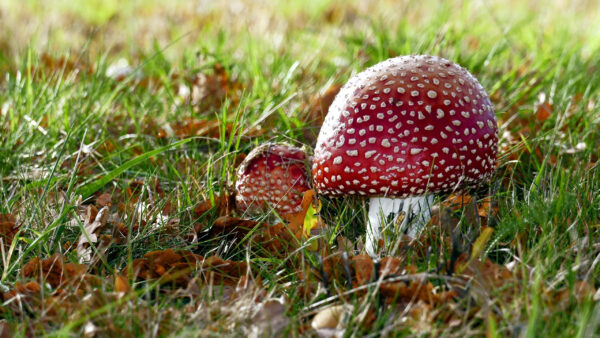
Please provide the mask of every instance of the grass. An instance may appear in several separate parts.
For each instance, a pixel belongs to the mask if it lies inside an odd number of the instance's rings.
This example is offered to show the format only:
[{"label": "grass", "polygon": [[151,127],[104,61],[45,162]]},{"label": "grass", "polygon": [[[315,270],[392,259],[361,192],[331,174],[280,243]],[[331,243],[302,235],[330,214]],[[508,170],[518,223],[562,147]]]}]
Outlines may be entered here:
[{"label": "grass", "polygon": [[[544,3],[511,1],[485,5],[481,1],[348,3],[318,1],[309,6],[302,2],[215,4],[199,10],[182,1],[168,6],[158,2],[69,7],[63,0],[41,4],[32,1],[21,4],[0,2],[0,71],[0,213],[14,215],[21,229],[11,245],[2,245],[1,292],[13,289],[17,283],[32,280],[22,277],[25,262],[61,252],[69,263],[80,261],[74,245],[80,237],[87,205],[96,203],[100,193],[112,194],[111,224],[122,224],[126,239],[93,247],[100,260],[88,269],[102,280],[84,296],[74,293],[67,298],[73,308],[49,314],[42,303],[15,313],[6,301],[0,315],[15,334],[79,335],[83,333],[141,335],[228,335],[271,334],[275,328],[284,335],[315,334],[308,326],[315,313],[330,304],[353,304],[345,335],[466,335],[588,336],[600,333],[600,307],[597,294],[579,289],[582,281],[592,288],[600,286],[600,171],[597,163],[600,146],[600,26],[597,21],[598,5],[585,1]],[[193,211],[203,200],[215,200],[230,188],[240,156],[265,141],[285,141],[311,149],[319,129],[310,99],[368,66],[395,55],[433,53],[455,61],[473,72],[491,96],[501,129],[499,167],[489,187],[476,193],[482,198],[490,194],[498,213],[484,220],[495,229],[480,258],[511,267],[515,275],[504,286],[489,288],[485,297],[464,295],[425,310],[414,302],[395,302],[385,306],[376,281],[355,292],[333,277],[327,288],[319,280],[319,260],[308,244],[282,255],[269,252],[255,238],[258,229],[232,243],[229,237],[207,235],[220,212],[216,207],[201,216]],[[243,290],[202,283],[194,289],[136,280],[125,298],[115,293],[114,275],[151,250],[186,249],[203,256],[218,255],[224,259],[251,263],[253,282]],[[458,253],[469,253],[479,228],[468,207],[452,208],[454,234],[444,230],[444,222],[432,225],[421,239],[428,254],[420,255],[412,248],[397,254],[419,273],[434,272]],[[321,218],[328,226],[322,235],[331,253],[338,251],[340,235],[360,249],[366,211],[362,200],[322,198]],[[123,56],[136,70],[121,81],[105,76],[107,69]],[[56,287],[41,284],[43,299],[53,299]],[[448,275],[442,270],[433,285],[443,289]],[[188,240],[197,224],[204,228],[198,241]],[[316,292],[303,292],[304,285],[321,285]],[[189,101],[181,90],[185,84],[192,91]],[[259,218],[264,222],[275,222],[272,214]]]}]

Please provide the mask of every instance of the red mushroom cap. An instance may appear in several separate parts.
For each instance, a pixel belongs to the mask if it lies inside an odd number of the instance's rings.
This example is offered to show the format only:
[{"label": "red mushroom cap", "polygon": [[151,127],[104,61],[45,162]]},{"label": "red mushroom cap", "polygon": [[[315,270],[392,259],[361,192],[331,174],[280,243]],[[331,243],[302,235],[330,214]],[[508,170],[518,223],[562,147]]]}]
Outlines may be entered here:
[{"label": "red mushroom cap", "polygon": [[313,163],[313,176],[315,187],[320,193],[332,195],[353,194],[372,196],[405,197],[454,189],[462,184],[473,185],[491,176],[495,168],[497,145],[497,124],[492,105],[483,87],[468,71],[452,62],[436,56],[417,55],[396,57],[379,63],[352,77],[338,94],[330,108],[318,137]]},{"label": "red mushroom cap", "polygon": [[252,150],[240,165],[237,172],[236,193],[236,207],[243,212],[247,210],[254,213],[268,210],[267,204],[279,212],[284,213],[301,212],[301,204],[303,196],[303,192],[309,189],[306,165],[307,157],[303,150],[284,143],[267,143]]}]

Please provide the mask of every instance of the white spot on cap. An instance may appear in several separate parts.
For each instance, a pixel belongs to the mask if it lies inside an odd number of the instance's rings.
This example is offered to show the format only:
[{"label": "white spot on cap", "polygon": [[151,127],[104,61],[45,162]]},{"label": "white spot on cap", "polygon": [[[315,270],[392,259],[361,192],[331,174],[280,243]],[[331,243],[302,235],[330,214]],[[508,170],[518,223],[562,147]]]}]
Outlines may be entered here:
[{"label": "white spot on cap", "polygon": [[350,150],[346,151],[347,155],[350,156],[358,156],[358,150]]},{"label": "white spot on cap", "polygon": [[429,90],[427,93],[427,96],[432,99],[435,99],[437,96],[437,92],[433,90]]},{"label": "white spot on cap", "polygon": [[342,162],[342,156],[338,156],[334,158],[333,163],[334,164],[341,164]]}]

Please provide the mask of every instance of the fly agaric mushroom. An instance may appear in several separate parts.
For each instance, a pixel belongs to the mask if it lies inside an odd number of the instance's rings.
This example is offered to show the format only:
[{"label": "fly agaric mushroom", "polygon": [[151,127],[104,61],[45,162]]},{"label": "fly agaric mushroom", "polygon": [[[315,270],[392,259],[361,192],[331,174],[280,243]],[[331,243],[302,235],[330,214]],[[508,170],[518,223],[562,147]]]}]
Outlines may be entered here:
[{"label": "fly agaric mushroom", "polygon": [[436,56],[414,55],[393,58],[379,63],[352,77],[337,95],[329,110],[317,140],[312,170],[315,187],[319,193],[332,196],[357,195],[370,197],[369,222],[367,226],[366,249],[370,255],[375,256],[377,243],[381,237],[381,223],[392,213],[406,212],[401,227],[405,228],[415,215],[422,218],[407,231],[413,238],[429,219],[433,193],[455,190],[478,183],[491,177],[495,167],[497,147],[497,124],[492,105],[483,87],[467,70],[448,60]]},{"label": "fly agaric mushroom", "polygon": [[304,191],[309,189],[306,165],[307,156],[303,150],[284,143],[267,143],[252,150],[240,165],[237,172],[236,193],[236,205],[239,211],[254,213],[268,211],[269,206],[281,214],[288,214],[302,211],[301,204]]}]

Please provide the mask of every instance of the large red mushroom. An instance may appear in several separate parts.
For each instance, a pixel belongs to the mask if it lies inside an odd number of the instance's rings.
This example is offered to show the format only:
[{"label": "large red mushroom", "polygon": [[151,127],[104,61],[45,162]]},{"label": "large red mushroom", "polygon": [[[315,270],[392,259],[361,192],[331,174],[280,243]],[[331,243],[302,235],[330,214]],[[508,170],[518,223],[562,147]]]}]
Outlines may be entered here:
[{"label": "large red mushroom", "polygon": [[369,222],[367,226],[366,249],[371,256],[376,255],[382,222],[392,213],[399,214],[404,211],[405,215],[402,227],[406,228],[410,219],[417,219],[407,231],[413,238],[430,217],[429,207],[433,201],[432,193],[452,191],[477,184],[490,178],[495,168],[497,148],[497,125],[492,104],[480,83],[467,70],[441,57],[422,55],[394,57],[377,64],[354,76],[345,84],[330,107],[317,140],[312,170],[315,187],[319,193],[332,196],[357,195],[370,197]]},{"label": "large red mushroom", "polygon": [[300,212],[304,192],[309,189],[307,169],[307,156],[303,150],[285,143],[266,143],[252,150],[240,165],[237,172],[236,191],[236,206],[238,210],[254,214],[268,211],[271,207],[280,214],[288,214]]}]

